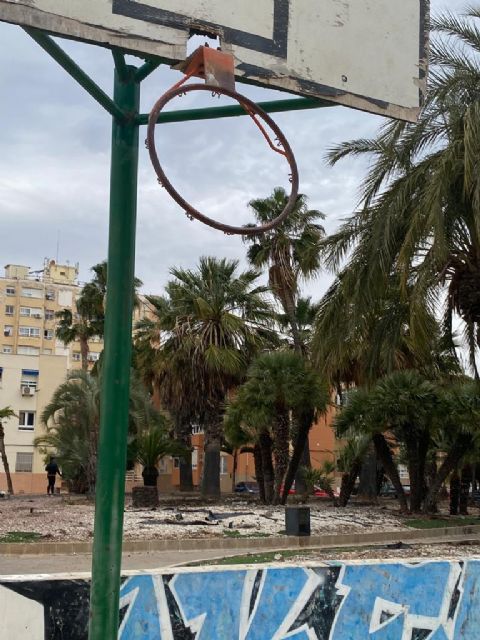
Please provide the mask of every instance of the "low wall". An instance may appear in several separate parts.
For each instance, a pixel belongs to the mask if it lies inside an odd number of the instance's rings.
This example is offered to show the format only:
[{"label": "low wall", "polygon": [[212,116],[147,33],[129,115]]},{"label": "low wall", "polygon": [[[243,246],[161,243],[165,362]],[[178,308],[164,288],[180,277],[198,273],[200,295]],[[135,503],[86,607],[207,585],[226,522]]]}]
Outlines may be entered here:
[{"label": "low wall", "polygon": [[[319,565],[177,569],[161,573],[131,573],[123,578],[121,591],[119,640],[347,640],[480,640],[480,559],[463,561],[434,561],[415,563],[330,563]],[[86,576],[0,577],[0,637],[11,640],[87,640],[89,583]]]}]

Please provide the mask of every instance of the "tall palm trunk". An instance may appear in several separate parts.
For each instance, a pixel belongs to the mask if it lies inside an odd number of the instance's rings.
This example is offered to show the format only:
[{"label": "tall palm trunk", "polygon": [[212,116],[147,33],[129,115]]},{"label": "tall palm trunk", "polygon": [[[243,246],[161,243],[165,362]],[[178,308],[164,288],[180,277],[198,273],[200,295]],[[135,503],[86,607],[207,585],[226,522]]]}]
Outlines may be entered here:
[{"label": "tall palm trunk", "polygon": [[220,481],[220,462],[223,430],[220,415],[220,411],[215,411],[210,414],[210,419],[206,421],[204,441],[204,459],[203,474],[201,492],[203,497],[210,497],[219,498],[221,494]]},{"label": "tall palm trunk", "polygon": [[236,477],[238,465],[238,453],[239,453],[237,448],[234,448],[232,452],[233,461],[232,478],[232,493],[235,493],[236,481]]},{"label": "tall palm trunk", "polygon": [[259,490],[259,496],[262,503],[266,503],[265,485],[265,481],[263,468],[262,455],[262,451],[260,445],[256,444],[253,451],[255,470],[255,476],[256,480]]},{"label": "tall palm trunk", "polygon": [[88,371],[88,360],[89,350],[88,339],[84,336],[80,335],[79,338],[81,358],[81,362],[82,370],[86,372]]},{"label": "tall palm trunk", "polygon": [[265,431],[260,434],[259,442],[261,450],[262,467],[263,471],[264,484],[265,502],[270,505],[273,501],[274,495],[274,469],[272,461],[272,440],[268,432]]},{"label": "tall palm trunk", "polygon": [[0,454],[6,476],[8,492],[10,495],[14,495],[13,485],[8,461],[6,453],[4,437],[4,428],[2,423],[0,421]]},{"label": "tall palm trunk", "polygon": [[451,476],[450,481],[450,500],[449,511],[450,515],[458,515],[460,494],[460,479],[457,468],[455,469]]},{"label": "tall palm trunk", "polygon": [[98,425],[95,424],[90,426],[89,435],[89,458],[87,464],[86,474],[87,478],[87,493],[92,496],[95,495],[97,465],[98,434]]},{"label": "tall palm trunk", "polygon": [[466,435],[461,435],[450,449],[447,455],[443,461],[435,477],[433,482],[430,486],[424,504],[424,512],[428,513],[433,511],[435,505],[437,500],[438,493],[450,474],[457,468],[462,459],[472,446],[472,440],[470,436]]},{"label": "tall palm trunk", "polygon": [[468,504],[470,492],[470,487],[472,479],[472,469],[469,463],[462,468],[460,482],[459,510],[461,515],[468,515]]},{"label": "tall palm trunk", "polygon": [[176,437],[181,442],[185,449],[185,453],[179,459],[179,476],[180,484],[179,488],[181,492],[193,492],[192,452],[191,431],[191,426],[189,421],[181,421],[176,423]]},{"label": "tall palm trunk", "polygon": [[382,465],[387,476],[390,480],[395,489],[402,513],[407,513],[409,509],[404,489],[401,483],[400,476],[389,446],[383,434],[373,434],[373,442],[377,456]]},{"label": "tall palm trunk", "polygon": [[407,454],[407,464],[409,473],[411,490],[410,503],[410,509],[412,513],[419,513],[422,509],[422,504],[425,497],[425,477],[426,461],[428,452],[429,438],[428,433],[424,431],[420,434],[415,433],[415,431],[407,427],[404,436]]},{"label": "tall palm trunk", "polygon": [[340,507],[346,507],[354,489],[356,481],[361,471],[362,465],[362,461],[359,457],[353,461],[353,462],[349,472],[343,474],[341,482],[339,501],[338,502]]},{"label": "tall palm trunk", "polygon": [[280,408],[275,425],[275,429],[273,441],[273,449],[275,464],[275,471],[274,504],[280,503],[280,498],[281,486],[284,481],[289,462],[289,430],[290,426],[288,413]]},{"label": "tall palm trunk", "polygon": [[307,488],[303,474],[299,468],[301,466],[309,466],[304,463],[306,450],[309,459],[308,435],[313,421],[314,415],[313,411],[302,412],[298,419],[298,430],[288,468],[285,478],[283,493],[281,503],[285,504],[294,479],[295,481],[296,492],[300,494],[306,494]]}]

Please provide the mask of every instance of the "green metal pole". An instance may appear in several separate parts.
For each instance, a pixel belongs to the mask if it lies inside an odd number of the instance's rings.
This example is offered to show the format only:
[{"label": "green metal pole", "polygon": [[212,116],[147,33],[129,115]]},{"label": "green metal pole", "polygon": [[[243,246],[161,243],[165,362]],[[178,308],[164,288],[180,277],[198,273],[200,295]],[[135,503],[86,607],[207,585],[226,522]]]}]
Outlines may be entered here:
[{"label": "green metal pole", "polygon": [[120,109],[131,116],[128,121],[113,118],[110,194],[110,215],[104,357],[102,372],[101,417],[98,456],[89,633],[89,640],[117,640],[119,624],[119,597],[122,545],[130,379],[136,218],[138,159],[138,126],[134,120],[139,108],[140,85],[134,81],[134,67],[129,67],[130,75],[123,82],[115,70],[114,100]]}]

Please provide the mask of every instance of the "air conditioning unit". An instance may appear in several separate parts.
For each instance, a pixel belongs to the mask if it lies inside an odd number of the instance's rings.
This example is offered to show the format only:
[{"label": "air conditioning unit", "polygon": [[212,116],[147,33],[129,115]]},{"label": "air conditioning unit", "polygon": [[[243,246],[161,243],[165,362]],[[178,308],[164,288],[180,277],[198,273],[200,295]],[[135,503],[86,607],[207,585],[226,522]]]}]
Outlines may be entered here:
[{"label": "air conditioning unit", "polygon": [[22,386],[21,390],[22,394],[22,396],[32,396],[34,393],[34,389],[28,386]]}]

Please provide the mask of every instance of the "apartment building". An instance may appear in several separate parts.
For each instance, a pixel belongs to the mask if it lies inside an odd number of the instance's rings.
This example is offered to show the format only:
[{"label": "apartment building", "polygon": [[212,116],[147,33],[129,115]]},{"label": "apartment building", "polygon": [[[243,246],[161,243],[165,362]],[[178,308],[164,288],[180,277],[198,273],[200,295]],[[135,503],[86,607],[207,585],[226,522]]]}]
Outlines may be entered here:
[{"label": "apartment building", "polygon": [[[33,446],[34,438],[42,433],[40,418],[42,411],[51,398],[55,389],[64,381],[68,371],[81,368],[80,344],[77,340],[66,347],[55,335],[58,319],[55,313],[68,308],[75,317],[76,302],[81,290],[78,280],[78,265],[61,265],[47,258],[41,270],[33,271],[27,266],[10,264],[5,267],[4,277],[0,277],[0,408],[9,406],[15,411],[16,417],[4,422],[6,451],[16,493],[36,493],[45,491],[43,458]],[[103,338],[96,337],[89,341],[89,368],[93,367],[103,349]],[[134,314],[134,322],[150,314],[149,302],[140,295],[140,303]],[[3,466],[0,460],[0,490],[6,490],[6,481]]]},{"label": "apartment building", "polygon": [[[41,413],[50,400],[55,390],[65,379],[67,372],[67,356],[42,355],[31,355],[0,353],[0,407],[11,407],[16,415],[8,420],[3,420],[6,454],[12,476],[15,493],[46,493],[46,487],[43,458],[39,451],[33,447],[34,438],[42,433],[40,422]],[[6,480],[2,464],[0,464],[0,490],[6,490]]]}]

